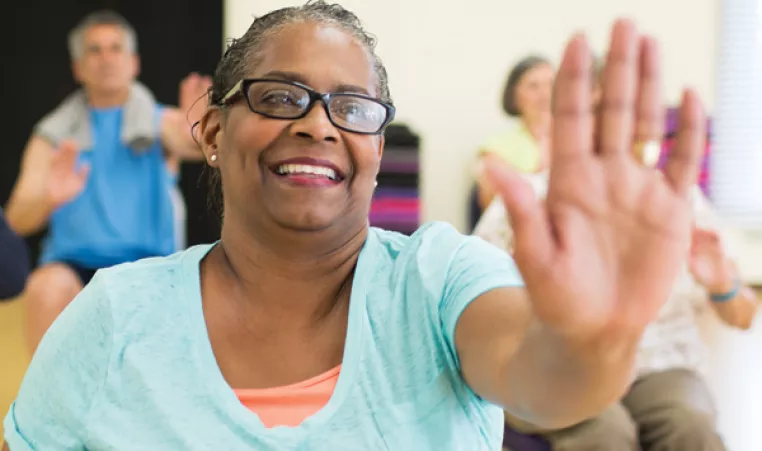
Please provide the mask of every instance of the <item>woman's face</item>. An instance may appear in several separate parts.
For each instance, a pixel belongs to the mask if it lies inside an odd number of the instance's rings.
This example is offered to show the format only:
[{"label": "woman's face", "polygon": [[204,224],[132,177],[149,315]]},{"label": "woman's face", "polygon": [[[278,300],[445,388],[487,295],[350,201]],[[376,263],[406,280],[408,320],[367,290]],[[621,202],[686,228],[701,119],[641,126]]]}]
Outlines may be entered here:
[{"label": "woman's face", "polygon": [[[209,163],[220,168],[223,186],[226,222],[234,215],[250,224],[300,231],[316,231],[334,227],[350,230],[366,224],[383,146],[383,137],[379,135],[364,135],[343,131],[334,127],[328,118],[322,102],[318,101],[304,118],[295,120],[272,119],[252,112],[242,98],[230,106],[227,119],[218,111],[209,113],[202,126],[207,155],[217,152],[217,161]],[[300,82],[321,93],[344,92],[350,91],[377,97],[376,78],[369,52],[352,36],[337,28],[311,23],[300,23],[286,26],[263,44],[260,60],[246,78],[265,78]]]},{"label": "woman's face", "polygon": [[544,117],[549,117],[551,109],[551,102],[552,88],[554,77],[554,70],[549,64],[538,64],[525,72],[517,84],[515,97],[517,108],[523,118],[528,121],[535,121]]}]

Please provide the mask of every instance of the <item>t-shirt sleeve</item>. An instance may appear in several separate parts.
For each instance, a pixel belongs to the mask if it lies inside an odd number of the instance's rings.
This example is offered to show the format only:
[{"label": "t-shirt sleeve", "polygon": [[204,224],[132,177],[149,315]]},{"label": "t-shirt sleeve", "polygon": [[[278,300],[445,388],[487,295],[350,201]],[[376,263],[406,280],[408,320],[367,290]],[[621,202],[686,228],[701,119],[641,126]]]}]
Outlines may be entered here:
[{"label": "t-shirt sleeve", "polygon": [[110,305],[102,275],[98,273],[56,320],[45,335],[36,351],[24,378],[17,397],[4,420],[5,439],[12,451],[83,449],[87,425],[87,417],[97,393],[104,383],[112,347],[112,321]]},{"label": "t-shirt sleeve", "polygon": [[461,314],[472,301],[481,295],[493,289],[503,287],[523,287],[523,282],[518,269],[513,260],[507,252],[494,246],[479,238],[471,236],[465,238],[461,246],[457,249],[451,262],[447,273],[443,295],[440,306],[440,314],[445,338],[450,349],[455,356],[454,335],[456,326]]}]

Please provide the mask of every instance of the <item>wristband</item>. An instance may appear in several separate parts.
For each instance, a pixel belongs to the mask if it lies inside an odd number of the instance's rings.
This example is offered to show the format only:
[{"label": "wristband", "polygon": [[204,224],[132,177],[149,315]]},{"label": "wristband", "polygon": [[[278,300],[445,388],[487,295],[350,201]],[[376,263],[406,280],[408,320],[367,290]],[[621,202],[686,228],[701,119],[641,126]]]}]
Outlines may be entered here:
[{"label": "wristband", "polygon": [[723,293],[714,294],[714,293],[710,294],[710,298],[712,302],[721,303],[726,302],[731,300],[737,296],[741,286],[740,282],[737,278],[734,283],[733,287],[730,291]]}]

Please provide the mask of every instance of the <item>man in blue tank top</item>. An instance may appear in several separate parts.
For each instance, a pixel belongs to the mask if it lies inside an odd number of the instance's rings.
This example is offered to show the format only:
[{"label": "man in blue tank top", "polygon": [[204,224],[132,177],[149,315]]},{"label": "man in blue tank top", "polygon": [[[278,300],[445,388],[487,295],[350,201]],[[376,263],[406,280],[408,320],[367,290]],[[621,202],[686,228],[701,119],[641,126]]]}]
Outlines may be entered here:
[{"label": "man in blue tank top", "polygon": [[[180,159],[200,159],[202,155],[191,135],[189,121],[194,119],[193,104],[204,96],[210,83],[209,78],[192,74],[181,83],[179,109],[159,105],[149,90],[136,80],[139,69],[135,32],[126,20],[114,12],[102,11],[87,16],[70,32],[69,43],[74,77],[82,87],[37,124],[24,152],[21,172],[5,210],[8,225],[19,235],[29,235],[48,227],[38,267],[30,276],[24,294],[27,322],[27,340],[32,352],[49,326],[99,269],[147,257],[168,255],[179,249],[175,223],[177,200],[176,178]],[[200,114],[206,102],[199,101]]]}]

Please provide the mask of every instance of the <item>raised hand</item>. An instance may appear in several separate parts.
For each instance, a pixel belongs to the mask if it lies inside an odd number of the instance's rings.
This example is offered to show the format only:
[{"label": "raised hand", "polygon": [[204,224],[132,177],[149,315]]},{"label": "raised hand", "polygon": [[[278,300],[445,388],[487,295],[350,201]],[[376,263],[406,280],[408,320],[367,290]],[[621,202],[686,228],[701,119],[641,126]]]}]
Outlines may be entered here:
[{"label": "raised hand", "polygon": [[180,82],[179,97],[179,108],[187,117],[188,123],[193,124],[201,118],[207,106],[207,101],[206,96],[212,84],[212,79],[208,76],[203,76],[196,73],[192,73],[185,78]]},{"label": "raised hand", "polygon": [[507,209],[515,235],[514,256],[525,281],[536,317],[555,332],[576,342],[600,343],[638,336],[667,300],[678,272],[688,256],[691,237],[692,217],[689,192],[697,177],[704,138],[704,118],[699,100],[693,92],[687,90],[682,99],[677,143],[663,174],[635,160],[633,149],[643,142],[661,139],[663,123],[660,66],[657,47],[652,38],[640,37],[630,21],[618,21],[614,27],[603,76],[602,99],[596,112],[592,112],[590,54],[583,36],[574,37],[567,46],[555,83],[549,188],[546,202],[538,202],[532,188],[517,174],[495,160],[488,168]]},{"label": "raised hand", "polygon": [[724,252],[719,236],[714,231],[697,228],[693,230],[690,250],[689,265],[690,272],[699,283],[712,293],[726,293],[731,291],[735,283],[735,268]]},{"label": "raised hand", "polygon": [[53,209],[71,201],[82,192],[86,184],[89,175],[90,165],[77,165],[77,161],[79,153],[75,142],[69,141],[64,141],[54,153],[52,157],[48,181],[47,194],[49,202]]}]

